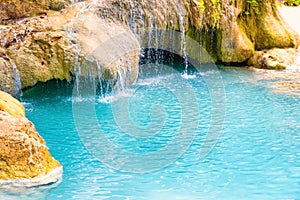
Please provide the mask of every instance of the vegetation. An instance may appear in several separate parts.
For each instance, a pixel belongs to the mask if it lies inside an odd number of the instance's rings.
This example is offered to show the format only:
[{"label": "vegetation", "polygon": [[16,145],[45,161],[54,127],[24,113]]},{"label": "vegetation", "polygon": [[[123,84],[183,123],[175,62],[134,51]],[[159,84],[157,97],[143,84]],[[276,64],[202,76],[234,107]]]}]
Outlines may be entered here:
[{"label": "vegetation", "polygon": [[290,6],[299,6],[300,4],[300,0],[285,0],[284,3],[285,5]]}]

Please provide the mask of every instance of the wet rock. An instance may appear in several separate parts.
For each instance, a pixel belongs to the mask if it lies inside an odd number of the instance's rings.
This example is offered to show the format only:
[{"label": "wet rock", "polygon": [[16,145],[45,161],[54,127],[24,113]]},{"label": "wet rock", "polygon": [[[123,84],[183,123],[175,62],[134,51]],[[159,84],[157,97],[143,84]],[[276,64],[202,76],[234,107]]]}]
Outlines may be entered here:
[{"label": "wet rock", "polygon": [[15,64],[6,54],[3,49],[0,48],[0,90],[7,92],[15,96],[18,96],[22,87],[21,84],[19,74],[19,72]]},{"label": "wet rock", "polygon": [[34,186],[55,182],[61,179],[62,168],[59,162],[54,159],[50,154],[46,146],[45,142],[37,132],[33,124],[28,119],[24,117],[24,107],[14,98],[2,92],[0,94],[0,172],[0,188],[12,186],[23,186],[21,187]]},{"label": "wet rock", "polygon": [[[74,64],[76,62],[76,49],[67,38],[62,26],[67,21],[69,16],[73,17],[74,13],[70,12],[67,16],[63,13],[54,12],[50,17],[46,16],[42,19],[38,17],[22,20],[10,26],[2,26],[0,34],[0,44],[6,56],[15,64],[22,83],[22,88],[33,86],[38,82],[45,82],[52,79],[65,79],[70,80]],[[1,84],[2,88],[4,87],[13,88],[12,79],[9,83],[9,80],[13,77],[11,76],[6,77],[6,82]],[[13,94],[12,90],[2,89],[12,94]]]},{"label": "wet rock", "polygon": [[82,14],[66,25],[66,26],[69,31],[73,31],[75,37],[73,39],[77,42],[80,47],[80,53],[85,59],[81,60],[81,68],[78,75],[83,75],[92,74],[96,76],[101,75],[107,80],[113,79],[114,81],[122,76],[124,83],[131,84],[135,81],[138,75],[138,67],[140,46],[137,40],[130,30],[121,24],[112,21],[108,21],[101,18],[89,11],[80,13]]}]

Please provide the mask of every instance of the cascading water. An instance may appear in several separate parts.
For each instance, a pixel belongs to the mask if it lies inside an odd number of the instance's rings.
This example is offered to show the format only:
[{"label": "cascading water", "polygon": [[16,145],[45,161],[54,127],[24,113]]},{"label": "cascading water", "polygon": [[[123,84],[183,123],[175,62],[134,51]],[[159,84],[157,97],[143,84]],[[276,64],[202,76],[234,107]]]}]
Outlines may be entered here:
[{"label": "cascading water", "polygon": [[[100,99],[101,98],[105,98],[121,91],[130,83],[132,83],[134,78],[131,78],[130,73],[135,74],[135,70],[132,70],[131,65],[134,61],[135,56],[134,52],[137,46],[133,38],[132,34],[121,26],[117,27],[123,32],[119,32],[114,29],[108,34],[102,33],[107,30],[107,21],[105,21],[107,16],[98,16],[99,13],[98,6],[99,1],[94,0],[90,2],[83,7],[66,27],[68,35],[74,43],[77,53],[77,58],[78,62],[74,64],[74,91],[77,97],[81,97],[87,93],[85,87],[93,87]],[[130,1],[130,7],[131,9],[127,19],[127,23],[132,29],[132,31],[136,33],[137,29],[140,16],[134,12],[135,2]],[[105,15],[106,9],[100,12]],[[85,36],[90,33],[89,37]],[[121,48],[116,48],[117,45]],[[127,43],[123,41],[130,41]]]},{"label": "cascading water", "polygon": [[[149,27],[148,36],[148,45],[147,43],[148,48],[151,47],[153,31],[152,22],[152,20],[150,16],[148,23],[149,25],[148,29]],[[150,62],[151,58],[151,52],[149,49],[147,52],[147,59],[148,61],[146,62]]]},{"label": "cascading water", "polygon": [[182,53],[184,60],[185,68],[184,75],[187,75],[188,63],[188,59],[186,49],[186,38],[185,31],[184,18],[183,14],[182,7],[180,0],[178,0],[178,11],[180,27],[181,35],[181,45]]},{"label": "cascading water", "polygon": [[18,96],[22,94],[22,86],[21,81],[18,70],[17,69],[16,65],[13,65],[12,67],[13,71],[14,75],[13,73],[13,78],[15,85],[15,96]]},{"label": "cascading water", "polygon": [[[169,34],[169,39],[170,37],[169,42],[169,47],[168,47],[170,51],[170,52],[174,52],[174,41],[173,43],[175,35],[175,31],[170,31]],[[174,64],[174,56],[172,53],[170,57],[169,63],[172,65]]]}]

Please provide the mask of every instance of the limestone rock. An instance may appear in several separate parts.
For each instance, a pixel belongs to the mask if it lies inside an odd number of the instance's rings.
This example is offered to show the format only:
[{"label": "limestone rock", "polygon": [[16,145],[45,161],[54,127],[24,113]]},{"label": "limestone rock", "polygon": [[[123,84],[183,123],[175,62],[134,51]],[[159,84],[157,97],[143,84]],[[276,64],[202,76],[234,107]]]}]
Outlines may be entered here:
[{"label": "limestone rock", "polygon": [[[72,79],[70,74],[73,70],[74,62],[76,62],[76,49],[68,39],[65,32],[62,28],[62,24],[66,23],[68,16],[73,17],[74,13],[70,12],[67,17],[63,14],[55,13],[50,16],[37,17],[29,19],[25,19],[20,21],[15,24],[8,26],[2,26],[0,34],[0,44],[7,57],[12,60],[17,68],[22,84],[22,88],[33,86],[38,82],[45,82],[52,79]],[[7,87],[12,84],[6,83],[1,87]]]},{"label": "limestone rock", "polygon": [[19,72],[15,64],[12,59],[8,58],[8,57],[3,49],[0,48],[0,90],[7,92],[15,96],[18,96],[22,88]]},{"label": "limestone rock", "polygon": [[96,76],[101,75],[107,80],[111,79],[115,80],[122,76],[124,80],[123,81],[128,85],[133,83],[136,79],[138,75],[139,49],[139,44],[137,40],[130,30],[121,24],[112,21],[108,21],[98,17],[96,14],[89,10],[86,12],[82,12],[78,17],[73,19],[67,24],[65,28],[73,32],[75,36],[74,40],[76,40],[80,47],[80,54],[82,54],[85,59],[81,60],[81,65],[79,75],[83,75],[92,74]]},{"label": "limestone rock", "polygon": [[[44,140],[40,137],[35,128],[33,124],[25,118],[16,118],[0,110],[0,146],[1,150],[0,155],[0,180],[12,181],[13,180],[17,181],[20,179],[28,179],[29,184],[31,179],[35,178],[41,175],[46,175],[56,168],[61,168],[59,162],[52,158],[45,144]],[[48,180],[51,182],[54,180]]]},{"label": "limestone rock", "polygon": [[49,9],[56,10],[60,10],[65,7],[69,4],[69,0],[38,0],[40,1],[34,0],[8,0],[10,1],[4,0],[0,0],[0,23],[10,22],[9,21],[9,20],[13,20],[31,16],[34,16],[44,12],[44,11]]},{"label": "limestone rock", "polygon": [[294,63],[295,59],[296,50],[292,48],[285,49],[281,49],[275,48],[274,49],[262,51],[256,51],[253,56],[248,62],[249,65],[253,65],[254,67],[268,69],[277,69],[275,70],[285,69],[289,66],[290,66]]},{"label": "limestone rock", "polygon": [[232,63],[240,63],[245,61],[251,57],[254,53],[254,45],[251,41],[247,36],[243,29],[242,29],[238,26],[237,22],[232,22],[232,23],[231,27],[223,27],[219,36],[220,37],[219,42],[220,50],[218,54],[218,58],[221,62]]},{"label": "limestone rock", "polygon": [[7,93],[0,91],[0,111],[3,111],[9,114],[14,117],[19,118],[25,117],[25,109],[23,105],[17,100]]},{"label": "limestone rock", "polygon": [[0,188],[5,187],[9,187],[9,185],[20,186],[34,186],[42,184],[47,184],[61,179],[62,168],[59,162],[54,159],[50,154],[46,146],[45,142],[37,132],[33,124],[25,116],[24,106],[10,95],[0,91],[0,170]]},{"label": "limestone rock", "polygon": [[251,39],[255,46],[255,51],[261,51],[265,49],[280,48],[297,48],[297,39],[294,32],[287,26],[286,22],[282,19],[274,2],[275,1],[267,0],[265,1],[258,1],[256,6],[252,6],[250,1],[246,2],[243,2],[243,12],[239,15],[238,20],[241,26],[245,31],[249,38]]}]

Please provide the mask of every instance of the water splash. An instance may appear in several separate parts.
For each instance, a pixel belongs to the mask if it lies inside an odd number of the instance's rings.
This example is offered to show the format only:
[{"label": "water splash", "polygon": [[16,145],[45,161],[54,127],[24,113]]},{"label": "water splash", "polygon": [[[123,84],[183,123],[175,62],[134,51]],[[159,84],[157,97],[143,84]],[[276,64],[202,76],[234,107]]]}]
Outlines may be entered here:
[{"label": "water splash", "polygon": [[194,74],[189,74],[185,73],[181,75],[182,78],[187,79],[195,79],[197,76]]}]

